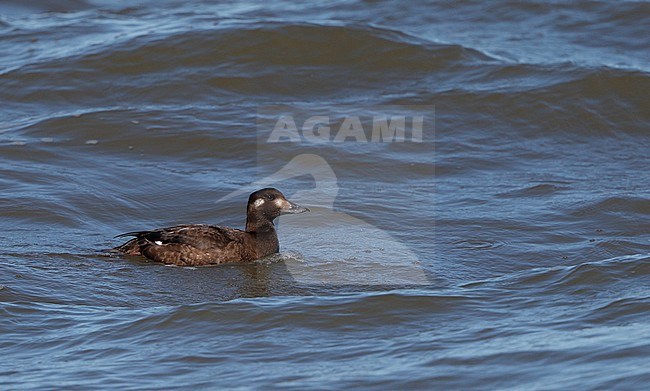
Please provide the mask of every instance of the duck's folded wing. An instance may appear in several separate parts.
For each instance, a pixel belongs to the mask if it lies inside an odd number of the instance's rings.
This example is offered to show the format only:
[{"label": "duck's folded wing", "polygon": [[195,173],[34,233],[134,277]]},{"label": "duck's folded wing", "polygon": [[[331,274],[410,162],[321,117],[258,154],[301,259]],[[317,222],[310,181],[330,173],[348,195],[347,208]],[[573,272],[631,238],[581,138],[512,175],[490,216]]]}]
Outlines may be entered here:
[{"label": "duck's folded wing", "polygon": [[207,225],[181,225],[172,227],[164,228],[148,231],[136,231],[118,235],[118,237],[129,236],[134,236],[138,239],[147,241],[153,244],[159,245],[172,244],[182,244],[191,246],[198,249],[205,250],[217,248],[224,248],[230,245],[242,243],[244,232],[239,230],[223,227]]}]

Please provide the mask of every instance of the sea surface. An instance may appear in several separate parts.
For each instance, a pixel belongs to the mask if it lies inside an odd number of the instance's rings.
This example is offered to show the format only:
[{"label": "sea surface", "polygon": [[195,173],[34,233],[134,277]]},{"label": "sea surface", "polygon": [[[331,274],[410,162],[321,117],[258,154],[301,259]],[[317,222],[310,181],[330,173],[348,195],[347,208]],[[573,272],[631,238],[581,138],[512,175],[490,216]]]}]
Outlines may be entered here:
[{"label": "sea surface", "polygon": [[[360,1],[206,1],[4,0],[0,8],[0,389],[146,389],[187,390],[201,389],[644,390],[650,382],[650,3],[642,1]],[[247,194],[267,185],[279,188],[288,198],[313,210],[308,214],[284,216],[277,221],[282,253],[251,264],[192,268],[167,266],[109,252],[123,241],[116,234],[183,223],[208,223],[244,228]]]}]

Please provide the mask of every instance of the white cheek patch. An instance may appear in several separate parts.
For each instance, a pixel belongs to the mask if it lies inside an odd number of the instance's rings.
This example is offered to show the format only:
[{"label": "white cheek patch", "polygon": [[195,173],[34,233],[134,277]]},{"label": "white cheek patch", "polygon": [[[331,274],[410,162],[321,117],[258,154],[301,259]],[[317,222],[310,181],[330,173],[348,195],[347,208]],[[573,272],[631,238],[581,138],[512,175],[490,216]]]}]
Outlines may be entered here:
[{"label": "white cheek patch", "polygon": [[254,202],[254,206],[256,207],[260,207],[265,202],[262,198],[258,199]]},{"label": "white cheek patch", "polygon": [[155,241],[155,244],[158,245],[162,245],[163,244],[162,241]]},{"label": "white cheek patch", "polygon": [[275,203],[277,207],[281,209],[282,208],[284,207],[285,202],[281,199],[276,199],[274,203]]}]

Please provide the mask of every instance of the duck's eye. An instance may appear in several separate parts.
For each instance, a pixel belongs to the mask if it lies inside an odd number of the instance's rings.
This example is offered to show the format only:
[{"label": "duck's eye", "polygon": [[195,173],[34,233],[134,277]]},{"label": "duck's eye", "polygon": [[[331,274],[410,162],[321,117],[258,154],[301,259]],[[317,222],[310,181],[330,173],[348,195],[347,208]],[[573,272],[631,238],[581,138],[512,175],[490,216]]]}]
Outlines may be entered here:
[{"label": "duck's eye", "polygon": [[270,201],[273,201],[275,198],[275,196],[270,194],[268,196],[267,194],[265,198]]}]

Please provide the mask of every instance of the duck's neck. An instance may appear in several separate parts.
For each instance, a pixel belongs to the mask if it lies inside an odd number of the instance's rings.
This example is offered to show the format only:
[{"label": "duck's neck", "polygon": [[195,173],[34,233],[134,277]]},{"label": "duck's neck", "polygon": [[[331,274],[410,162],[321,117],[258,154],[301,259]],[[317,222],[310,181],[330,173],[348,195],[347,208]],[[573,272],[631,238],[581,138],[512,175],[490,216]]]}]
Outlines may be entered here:
[{"label": "duck's neck", "polygon": [[279,242],[273,222],[263,218],[257,218],[254,216],[248,216],[246,223],[246,231],[254,247],[255,254],[254,258],[259,259],[267,256],[271,254],[279,252]]},{"label": "duck's neck", "polygon": [[266,233],[270,233],[275,234],[275,228],[273,222],[266,218],[258,216],[254,214],[249,214],[247,217],[245,231],[251,233],[260,233],[258,234]]}]

